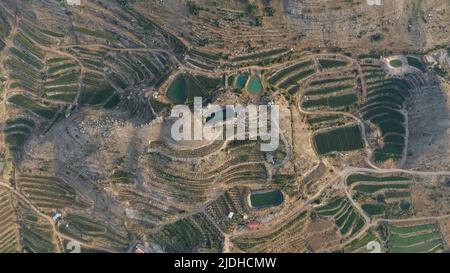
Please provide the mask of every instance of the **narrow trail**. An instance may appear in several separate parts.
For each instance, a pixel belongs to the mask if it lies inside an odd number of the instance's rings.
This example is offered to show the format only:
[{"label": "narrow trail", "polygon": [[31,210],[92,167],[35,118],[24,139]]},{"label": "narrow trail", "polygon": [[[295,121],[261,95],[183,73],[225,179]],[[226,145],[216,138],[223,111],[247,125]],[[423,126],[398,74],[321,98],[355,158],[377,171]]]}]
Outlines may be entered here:
[{"label": "narrow trail", "polygon": [[224,234],[224,242],[223,253],[230,253],[232,248],[233,248],[233,245],[230,239],[230,235],[226,234],[225,236]]}]

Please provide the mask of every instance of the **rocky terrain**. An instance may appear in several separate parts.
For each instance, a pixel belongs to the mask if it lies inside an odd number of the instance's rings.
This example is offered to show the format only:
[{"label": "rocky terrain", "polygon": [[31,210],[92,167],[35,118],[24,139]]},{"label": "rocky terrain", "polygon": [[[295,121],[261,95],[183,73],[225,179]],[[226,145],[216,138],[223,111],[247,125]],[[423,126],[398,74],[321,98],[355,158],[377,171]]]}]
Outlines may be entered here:
[{"label": "rocky terrain", "polygon": [[[382,5],[370,5],[364,0],[317,1],[234,0],[230,1],[90,0],[73,1],[45,0],[28,1],[2,0],[0,8],[0,252],[71,252],[75,243],[85,252],[368,252],[376,242],[383,252],[443,252],[449,249],[450,147],[449,137],[450,45],[448,32],[450,2],[443,0],[420,1],[416,0],[382,1]],[[261,151],[262,139],[244,140],[227,139],[176,141],[170,133],[175,118],[169,116],[175,104],[193,107],[195,97],[202,97],[202,105],[276,105],[281,115],[274,128],[281,137],[276,151]],[[220,119],[222,108],[211,117],[223,122],[252,121],[255,117]]]}]

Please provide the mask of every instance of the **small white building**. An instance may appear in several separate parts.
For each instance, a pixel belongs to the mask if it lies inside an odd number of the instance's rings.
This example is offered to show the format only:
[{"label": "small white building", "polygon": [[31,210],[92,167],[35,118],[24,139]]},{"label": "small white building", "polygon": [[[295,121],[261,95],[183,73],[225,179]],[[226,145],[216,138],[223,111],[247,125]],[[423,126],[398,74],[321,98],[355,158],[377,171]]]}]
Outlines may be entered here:
[{"label": "small white building", "polygon": [[81,4],[81,0],[66,0],[68,5],[75,6],[80,6]]},{"label": "small white building", "polygon": [[52,217],[55,222],[59,221],[62,217],[62,214],[60,213],[54,213],[56,214]]},{"label": "small white building", "polygon": [[234,215],[234,212],[230,212],[228,216],[229,219],[232,219]]}]

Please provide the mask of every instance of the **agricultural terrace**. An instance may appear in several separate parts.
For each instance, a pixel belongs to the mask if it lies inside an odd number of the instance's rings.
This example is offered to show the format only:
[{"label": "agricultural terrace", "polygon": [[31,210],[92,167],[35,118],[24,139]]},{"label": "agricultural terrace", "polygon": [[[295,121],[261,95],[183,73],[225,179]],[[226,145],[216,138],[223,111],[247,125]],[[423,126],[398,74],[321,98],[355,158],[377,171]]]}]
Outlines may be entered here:
[{"label": "agricultural terrace", "polygon": [[387,230],[386,245],[389,252],[394,253],[421,253],[440,252],[444,249],[444,244],[439,226],[436,222],[429,222],[431,223],[417,224],[406,224],[399,225],[389,224],[385,224],[384,228]]},{"label": "agricultural terrace", "polygon": [[[165,53],[156,53],[150,52],[146,53],[140,52],[119,52],[111,53],[100,51],[88,51],[85,50],[79,53],[84,55],[86,59],[82,59],[85,65],[90,67],[97,66],[97,71],[93,70],[95,72],[100,72],[104,66],[112,70],[111,72],[107,77],[109,81],[122,89],[139,85],[144,84],[158,88],[166,81],[168,76],[173,69],[174,61]],[[92,63],[92,55],[96,56],[95,63]]]},{"label": "agricultural terrace", "polygon": [[78,92],[80,81],[80,68],[77,62],[67,57],[56,57],[48,59],[46,80],[44,83],[44,95],[48,98],[54,100],[58,100],[67,102],[71,102],[75,101]]},{"label": "agricultural terrace", "polygon": [[63,221],[58,227],[60,232],[65,235],[80,241],[83,242],[109,248],[118,251],[125,251],[128,247],[128,243],[129,239],[127,233],[112,226],[101,222],[103,221],[94,219],[78,214],[69,213],[64,216]]},{"label": "agricultural terrace", "polygon": [[414,67],[421,71],[422,73],[426,73],[427,71],[426,67],[424,65],[420,59],[417,58],[419,57],[407,56],[407,61],[409,66]]},{"label": "agricultural terrace", "polygon": [[335,115],[308,115],[307,121],[308,123],[313,129],[318,128],[325,128],[330,127],[336,124],[339,124],[345,120],[343,116]]},{"label": "agricultural terrace", "polygon": [[18,247],[18,241],[19,239],[16,234],[17,227],[16,222],[17,219],[15,213],[15,209],[12,204],[12,197],[10,192],[6,190],[2,187],[0,190],[0,208],[1,206],[0,215],[0,219],[2,219],[0,222],[0,234],[2,234],[0,241],[0,253],[12,252],[16,252]]},{"label": "agricultural terrace", "polygon": [[346,61],[334,59],[319,59],[319,64],[322,69],[340,68],[343,67],[347,66],[349,63]]},{"label": "agricultural terrace", "polygon": [[[258,150],[259,144],[253,141],[233,141],[227,144],[226,149],[226,155],[218,165],[213,162],[203,168],[193,171],[191,167],[186,166],[184,158],[205,157],[223,148],[224,142],[220,141],[215,141],[208,145],[200,147],[196,149],[184,150],[179,150],[173,149],[161,142],[154,141],[151,145],[151,153],[145,158],[148,163],[148,171],[152,176],[151,185],[167,195],[178,200],[192,205],[193,204],[204,202],[208,199],[208,193],[212,188],[211,181],[231,185],[235,184],[244,185],[247,183],[265,183],[267,180],[267,171],[264,164],[265,160],[263,153]],[[172,157],[181,158],[176,159]]]},{"label": "agricultural terrace", "polygon": [[127,205],[128,210],[133,212],[132,214],[132,218],[141,220],[152,226],[160,225],[175,215],[181,214],[185,211],[168,204],[167,200],[163,200],[156,198],[151,198],[145,193],[141,191],[138,191],[126,184],[115,184],[115,190],[118,194],[117,200]]},{"label": "agricultural terrace", "polygon": [[364,147],[364,144],[359,126],[360,125],[355,124],[338,127],[314,132],[313,138],[314,146],[318,154],[323,155],[335,152],[340,152],[351,151],[361,149]]},{"label": "agricultural terrace", "polygon": [[271,75],[268,79],[268,81],[271,85],[276,86],[283,89],[287,89],[292,86],[297,84],[302,81],[311,76],[316,72],[313,61],[309,60],[304,60],[297,63],[280,70]]},{"label": "agricultural terrace", "polygon": [[8,16],[6,12],[2,10],[0,12],[0,50],[2,50],[5,48],[6,44],[4,40],[3,41],[4,37],[7,37],[11,30],[11,25],[8,19]]},{"label": "agricultural terrace", "polygon": [[0,253],[22,251],[34,253],[47,253],[57,251],[57,248],[53,240],[53,230],[51,224],[45,219],[37,215],[21,200],[15,203],[14,207],[12,206],[13,202],[11,192],[1,189],[0,190],[0,204],[2,208],[0,215],[2,220],[0,223],[0,232],[3,236],[0,240]]},{"label": "agricultural terrace", "polygon": [[309,220],[309,212],[304,211],[284,222],[276,226],[265,233],[259,232],[255,232],[249,235],[245,235],[232,238],[233,244],[240,250],[253,253],[256,252],[260,253],[275,252],[304,252],[308,249],[304,237],[304,232]]},{"label": "agricultural terrace", "polygon": [[20,189],[28,198],[31,201],[38,207],[46,211],[51,211],[54,209],[60,209],[68,207],[75,207],[82,208],[88,205],[80,199],[74,189],[64,181],[56,177],[32,175],[21,175],[17,177],[17,182]]},{"label": "agricultural terrace", "polygon": [[166,252],[176,253],[191,252],[221,252],[223,247],[223,236],[220,231],[208,218],[205,214],[199,213],[187,218],[182,219],[170,224],[165,225],[160,231],[150,235],[152,240]]},{"label": "agricultural terrace", "polygon": [[[139,85],[160,87],[165,81],[175,65],[174,57],[164,50],[141,50],[131,51],[119,49],[123,47],[122,41],[129,41],[127,47],[135,42],[136,36],[128,36],[130,31],[122,32],[117,29],[124,28],[115,22],[116,30],[109,27],[100,28],[98,22],[104,22],[105,15],[103,7],[99,10],[89,6],[85,11],[95,18],[96,24],[84,25],[84,20],[75,19],[74,33],[79,41],[80,45],[67,47],[63,46],[66,34],[53,29],[44,28],[26,21],[20,21],[17,26],[17,30],[11,39],[12,45],[8,49],[4,65],[10,81],[5,90],[14,92],[8,98],[9,105],[34,115],[39,118],[34,120],[37,129],[47,128],[48,122],[57,119],[56,113],[66,110],[69,105],[90,106],[99,106],[108,109],[112,109],[118,106],[122,100],[122,93]],[[173,48],[175,53],[183,53],[185,49],[178,39],[162,29],[157,25],[132,9],[126,8],[120,12],[122,20],[130,16],[135,18],[135,23],[143,28],[138,35],[154,37],[153,41],[163,41],[169,51]],[[17,128],[22,131],[13,132],[13,128],[6,128],[11,132],[8,138],[12,148],[16,149],[26,141],[26,133],[24,128]],[[7,15],[1,11],[0,18],[2,25],[0,29],[1,37],[7,37],[11,26]],[[137,103],[132,102],[121,104],[125,108],[129,107],[132,114],[139,111]],[[199,53],[199,54],[213,60],[213,56]],[[0,39],[0,47],[4,48],[5,42]],[[17,140],[12,140],[12,135],[17,136]],[[118,12],[114,9],[107,12]],[[40,125],[46,122],[46,126]],[[55,19],[60,19],[57,15]]]},{"label": "agricultural terrace", "polygon": [[255,52],[250,54],[240,55],[232,57],[229,58],[229,61],[236,64],[236,63],[240,65],[247,65],[247,66],[255,64],[264,65],[268,63],[270,63],[278,59],[283,56],[291,53],[292,52],[288,49],[284,48],[277,48],[273,49],[262,51]]},{"label": "agricultural terrace", "polygon": [[[379,243],[381,247],[382,245],[382,241],[378,238],[374,230],[369,229],[364,235],[352,241],[344,247],[344,252],[349,253],[372,253],[370,252],[375,251],[377,250],[371,248],[369,243],[374,241]],[[381,248],[380,251],[384,253],[384,249]]]},{"label": "agricultural terrace", "polygon": [[362,117],[378,127],[383,140],[381,147],[377,148],[374,153],[374,158],[375,162],[383,162],[389,159],[398,160],[402,158],[405,147],[405,136],[406,132],[405,115],[403,111],[405,102],[409,95],[409,91],[410,87],[407,82],[399,79],[381,79],[369,83],[367,88],[368,92],[368,96],[365,105],[361,107],[360,112]]},{"label": "agricultural terrace", "polygon": [[220,197],[210,204],[205,207],[205,212],[223,232],[231,232],[236,226],[244,221],[244,217],[248,212],[248,207],[245,203],[244,189],[237,188],[233,188],[224,193]]},{"label": "agricultural terrace", "polygon": [[314,210],[319,216],[333,221],[339,230],[342,236],[352,236],[358,233],[362,229],[365,224],[365,220],[364,219],[353,206],[349,200],[345,197],[335,197],[322,206],[319,207]]},{"label": "agricultural terrace", "polygon": [[37,216],[31,213],[26,213],[24,217],[20,227],[21,239],[21,243],[27,252],[36,253],[50,253],[56,251],[56,246],[52,239],[53,233],[51,224]]},{"label": "agricultural terrace", "polygon": [[334,72],[325,76],[314,77],[311,81],[309,81],[302,98],[302,107],[307,110],[313,110],[317,109],[324,110],[350,110],[351,106],[358,101],[358,95],[355,77],[352,71],[342,70],[344,71]]},{"label": "agricultural terrace", "polygon": [[56,114],[56,110],[55,109],[43,104],[39,103],[38,103],[34,100],[30,98],[20,94],[16,95],[14,95],[9,98],[8,102],[22,109],[48,120],[52,119],[55,115]]},{"label": "agricultural terrace", "polygon": [[188,54],[189,58],[187,59],[187,63],[194,68],[198,68],[212,72],[214,69],[220,65],[220,61],[222,57],[222,56],[214,52],[209,52],[193,48],[191,49],[190,49]]},{"label": "agricultural terrace", "polygon": [[13,118],[9,119],[5,122],[5,126],[3,132],[5,134],[5,138],[6,142],[11,149],[20,149],[31,135],[35,129],[36,125],[34,121],[28,118],[22,117]]},{"label": "agricultural terrace", "polygon": [[[0,6],[1,91],[4,95],[6,115],[2,124],[3,138],[16,157],[12,161],[8,152],[0,152],[0,161],[5,182],[0,190],[0,252],[57,252],[70,238],[84,243],[83,251],[129,252],[139,242],[154,251],[177,252],[301,252],[328,251],[343,247],[345,252],[368,252],[367,244],[375,240],[384,243],[382,249],[391,252],[439,252],[445,249],[438,223],[432,222],[411,223],[405,219],[416,214],[421,217],[420,204],[411,202],[419,185],[407,174],[393,174],[352,173],[343,182],[335,172],[359,164],[403,159],[407,146],[408,120],[405,112],[409,95],[431,78],[420,56],[409,55],[391,60],[387,67],[376,52],[360,56],[359,63],[349,57],[360,52],[349,51],[341,54],[323,53],[330,50],[303,42],[303,34],[288,32],[298,1],[287,1],[289,21],[269,17],[282,12],[276,4],[252,5],[234,1],[209,8],[207,1],[188,2],[187,6],[154,5],[148,1],[88,1],[81,10],[56,1],[47,4],[20,5],[4,0]],[[243,140],[187,143],[176,143],[167,136],[164,125],[153,131],[173,104],[191,104],[195,96],[202,96],[207,104],[215,98],[235,103],[258,102],[283,104],[286,115],[282,119],[283,142],[274,153],[260,152],[260,142]],[[334,159],[364,148],[363,129],[375,153],[366,161],[360,153],[339,165]],[[310,147],[309,136],[318,158],[312,150],[299,156],[295,152]],[[56,223],[49,220],[58,211],[63,215]],[[440,200],[424,200],[427,209]],[[311,3],[311,17],[320,6]],[[375,34],[372,39],[382,41],[383,35]],[[151,131],[151,141],[141,137]],[[120,138],[109,128],[120,129]],[[338,197],[326,190],[341,192]],[[427,190],[436,186],[426,182]],[[163,16],[168,9],[173,17]],[[84,122],[92,117],[97,123]],[[223,114],[209,117],[219,120]],[[289,103],[298,102],[293,109]]]},{"label": "agricultural terrace", "polygon": [[358,95],[353,90],[349,93],[339,94],[330,94],[319,96],[309,96],[307,95],[303,97],[303,101],[301,105],[305,110],[313,110],[336,111],[340,110],[347,111],[358,102]]},{"label": "agricultural terrace", "polygon": [[411,196],[411,189],[413,182],[411,178],[400,176],[378,176],[362,174],[353,174],[348,176],[346,182],[354,199],[361,204],[361,208],[371,217],[396,218],[401,218],[412,214],[413,210]]}]

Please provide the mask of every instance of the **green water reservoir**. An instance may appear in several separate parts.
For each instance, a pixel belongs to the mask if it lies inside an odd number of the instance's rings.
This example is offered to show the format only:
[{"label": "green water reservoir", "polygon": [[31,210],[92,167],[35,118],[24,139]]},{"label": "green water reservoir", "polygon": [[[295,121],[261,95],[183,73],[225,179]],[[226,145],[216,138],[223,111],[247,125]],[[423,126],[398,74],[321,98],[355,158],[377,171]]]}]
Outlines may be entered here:
[{"label": "green water reservoir", "polygon": [[239,89],[243,89],[245,86],[249,75],[247,74],[249,73],[241,73],[236,80],[235,84],[235,88]]},{"label": "green water reservoir", "polygon": [[262,84],[259,78],[255,76],[251,76],[247,87],[249,93],[253,94],[257,94],[261,93],[261,92],[263,88]]},{"label": "green water reservoir", "polygon": [[255,192],[251,193],[250,198],[250,202],[252,207],[259,209],[264,208],[277,206],[281,204],[283,202],[284,198],[282,192],[279,190],[272,190],[274,191],[260,192]]},{"label": "green water reservoir", "polygon": [[176,103],[180,103],[180,104],[185,102],[187,98],[187,86],[185,78],[181,75],[179,75],[171,84],[167,92],[167,97],[172,101]]}]

